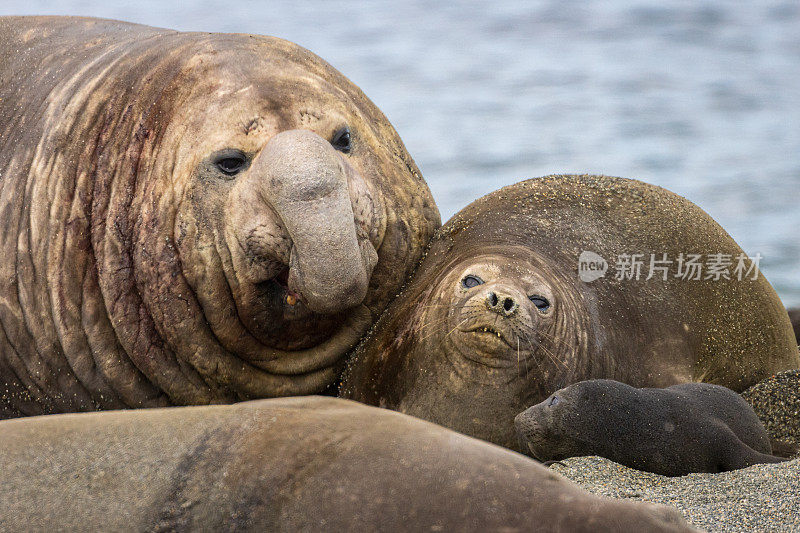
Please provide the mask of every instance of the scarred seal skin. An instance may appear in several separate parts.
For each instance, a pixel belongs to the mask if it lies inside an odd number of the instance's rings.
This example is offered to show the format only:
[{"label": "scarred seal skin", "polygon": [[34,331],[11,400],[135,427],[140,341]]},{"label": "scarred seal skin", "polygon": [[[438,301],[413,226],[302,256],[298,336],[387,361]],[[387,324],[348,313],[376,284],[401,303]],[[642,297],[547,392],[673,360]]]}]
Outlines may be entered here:
[{"label": "scarred seal skin", "polygon": [[515,417],[515,424],[523,446],[530,455],[541,461],[551,461],[580,456],[599,455],[626,466],[667,476],[680,476],[695,472],[716,473],[744,468],[755,464],[784,462],[788,459],[773,456],[768,433],[752,408],[738,394],[724,387],[703,383],[686,383],[663,388],[637,388],[612,380],[587,380],[560,389],[540,403],[529,408]]},{"label": "scarred seal skin", "polygon": [[217,403],[321,391],[340,373],[343,354],[353,347],[395,294],[439,224],[439,215],[428,189],[394,129],[359,89],[325,62],[297,45],[275,38],[240,34],[185,33],[101,19],[62,17],[2,17],[0,25],[0,253],[0,417],[118,408]]},{"label": "scarred seal skin", "polygon": [[528,458],[405,415],[334,398],[306,397],[252,401],[229,406],[176,407],[163,409],[58,415],[4,421],[0,423],[0,507],[0,530],[207,531],[544,531],[691,531],[675,508],[595,497]]},{"label": "scarred seal skin", "polygon": [[[512,419],[521,411],[571,383],[594,378],[614,379],[638,387],[662,387],[685,382],[712,382],[739,391],[779,371],[800,366],[800,359],[786,311],[764,275],[738,277],[732,272],[742,251],[726,232],[697,206],[670,191],[638,181],[612,177],[563,175],[533,179],[500,189],[472,203],[452,218],[436,235],[411,281],[356,350],[341,388],[341,396],[414,415],[489,441],[520,450]],[[676,265],[647,279],[650,256],[660,259],[676,261],[683,256],[721,254],[732,261],[729,278],[689,280],[679,278]],[[617,279],[614,266],[618,256],[639,253],[645,262],[640,279]],[[590,259],[598,266],[591,277],[579,270],[579,258]]]}]

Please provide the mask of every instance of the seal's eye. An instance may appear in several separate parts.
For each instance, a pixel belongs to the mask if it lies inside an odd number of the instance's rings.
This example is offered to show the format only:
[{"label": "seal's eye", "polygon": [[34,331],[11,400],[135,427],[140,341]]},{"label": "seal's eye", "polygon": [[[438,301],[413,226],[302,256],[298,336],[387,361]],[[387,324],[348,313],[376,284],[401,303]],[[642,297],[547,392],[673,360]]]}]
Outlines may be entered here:
[{"label": "seal's eye", "polygon": [[550,302],[546,298],[539,296],[530,296],[529,298],[540,311],[546,311],[550,306]]},{"label": "seal's eye", "polygon": [[335,132],[331,141],[331,144],[335,149],[344,153],[349,153],[351,149],[351,136],[349,128],[345,126],[346,127],[341,128]]},{"label": "seal's eye", "polygon": [[216,166],[224,173],[230,176],[235,175],[246,167],[247,163],[247,158],[243,153],[237,150],[224,150],[218,154],[214,161]]},{"label": "seal's eye", "polygon": [[558,396],[553,395],[548,403],[548,406],[551,407],[557,405],[559,402],[560,401],[558,397]]},{"label": "seal's eye", "polygon": [[467,275],[462,279],[461,283],[464,288],[470,289],[483,284],[485,282],[480,278],[473,275]]}]

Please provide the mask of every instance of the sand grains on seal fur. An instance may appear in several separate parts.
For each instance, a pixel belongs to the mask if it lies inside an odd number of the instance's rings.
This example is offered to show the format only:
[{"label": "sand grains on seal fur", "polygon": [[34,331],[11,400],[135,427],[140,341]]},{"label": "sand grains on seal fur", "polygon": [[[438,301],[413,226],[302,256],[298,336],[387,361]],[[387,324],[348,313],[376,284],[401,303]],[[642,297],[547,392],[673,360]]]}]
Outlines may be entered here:
[{"label": "sand grains on seal fur", "polygon": [[[666,257],[675,262],[686,255],[744,257],[744,252],[710,216],[693,203],[665,189],[634,180],[593,175],[559,175],[527,180],[488,194],[458,212],[436,233],[418,269],[350,359],[341,389],[341,396],[404,412],[519,451],[513,420],[518,413],[568,384],[587,379],[608,378],[638,386],[660,387],[701,380],[740,391],[777,372],[800,367],[800,357],[786,310],[764,275],[685,279],[675,269],[648,277],[646,264],[638,278],[615,275],[616,258],[638,253],[643,261]],[[585,282],[578,273],[582,255],[592,253],[598,265],[606,261],[605,274]]]}]

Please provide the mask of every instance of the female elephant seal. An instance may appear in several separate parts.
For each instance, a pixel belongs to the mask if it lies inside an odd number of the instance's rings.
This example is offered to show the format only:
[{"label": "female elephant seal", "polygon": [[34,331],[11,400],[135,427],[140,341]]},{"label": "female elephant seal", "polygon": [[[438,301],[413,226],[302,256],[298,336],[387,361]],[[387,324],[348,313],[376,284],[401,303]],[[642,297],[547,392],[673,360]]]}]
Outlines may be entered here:
[{"label": "female elephant seal", "polygon": [[[743,251],[705,212],[687,200],[664,189],[633,180],[599,176],[552,176],[518,183],[485,196],[459,212],[438,232],[414,277],[356,351],[341,390],[344,397],[402,411],[508,447],[519,449],[513,423],[514,416],[561,387],[585,379],[610,378],[637,386],[667,386],[681,382],[708,381],[740,391],[777,371],[800,366],[800,360],[786,312],[771,286],[761,274],[715,279],[684,279],[677,276],[679,256],[721,254],[734,261]],[[625,255],[676,261],[671,270],[647,278],[647,263],[639,279],[616,278],[615,258]],[[594,281],[583,281],[578,268],[582,254],[596,267]]]},{"label": "female elephant seal", "polygon": [[788,459],[773,456],[768,433],[754,411],[738,394],[724,387],[703,383],[686,383],[663,388],[637,388],[612,380],[587,380],[560,389],[542,402],[527,409],[515,418],[515,424],[524,448],[540,461],[558,460],[576,456],[599,455],[626,466],[668,476],[680,476],[695,472],[716,473],[744,468],[755,464],[784,462]]},{"label": "female elephant seal", "polygon": [[307,397],[246,402],[231,406],[207,406],[34,417],[0,422],[0,531],[78,530],[85,531],[498,531],[691,531],[675,508],[596,497],[526,457],[405,415],[333,398]]},{"label": "female elephant seal", "polygon": [[292,43],[269,37],[235,34],[185,33],[99,19],[48,17],[0,17],[0,226],[0,416],[145,406],[223,402],[259,397],[302,394],[324,389],[340,373],[343,353],[352,348],[397,291],[440,221],[428,189],[391,125],[359,89],[319,58]]}]

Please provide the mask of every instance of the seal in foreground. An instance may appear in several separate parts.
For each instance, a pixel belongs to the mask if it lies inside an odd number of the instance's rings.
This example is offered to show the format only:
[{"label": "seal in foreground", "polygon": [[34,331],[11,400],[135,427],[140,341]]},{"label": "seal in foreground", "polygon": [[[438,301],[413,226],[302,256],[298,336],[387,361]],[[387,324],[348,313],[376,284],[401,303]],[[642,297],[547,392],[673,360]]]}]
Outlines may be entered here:
[{"label": "seal in foreground", "polygon": [[95,530],[166,531],[185,530],[308,531],[498,531],[690,531],[676,509],[597,498],[526,457],[407,416],[333,398],[307,397],[256,401],[227,406],[190,407],[37,417],[0,422],[0,510],[0,530]]},{"label": "seal in foreground", "polygon": [[0,418],[70,411],[228,402],[259,397],[304,394],[323,390],[340,374],[343,355],[359,341],[416,263],[440,219],[429,191],[392,126],[359,89],[322,60],[296,45],[276,38],[238,34],[185,33],[107,20],[67,17],[4,17],[0,21],[0,176]]},{"label": "seal in foreground", "polygon": [[637,388],[612,380],[588,380],[571,385],[556,392],[542,402],[527,409],[515,418],[515,424],[524,448],[541,462],[580,456],[598,455],[629,467],[668,476],[680,476],[695,472],[715,473],[739,469],[762,463],[776,463],[788,460],[773,456],[768,434],[754,411],[738,394],[724,387],[702,383],[685,383],[662,389],[652,388]]},{"label": "seal in foreground", "polygon": [[[638,387],[662,387],[685,382],[706,381],[739,391],[781,370],[800,367],[800,358],[786,311],[768,281],[757,270],[739,279],[732,266],[726,276],[708,277],[706,271],[681,277],[689,255],[728,258],[735,266],[743,251],[724,230],[697,206],[670,191],[634,180],[600,176],[551,176],[507,186],[474,202],[453,217],[434,238],[416,274],[356,351],[341,389],[343,397],[404,412],[504,446],[520,449],[512,420],[518,413],[571,383],[594,378],[614,379]],[[645,261],[638,279],[624,270],[618,279],[615,269],[618,257]],[[650,258],[675,262],[648,278]],[[582,280],[581,258],[591,257],[595,275]]]}]

